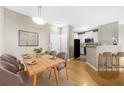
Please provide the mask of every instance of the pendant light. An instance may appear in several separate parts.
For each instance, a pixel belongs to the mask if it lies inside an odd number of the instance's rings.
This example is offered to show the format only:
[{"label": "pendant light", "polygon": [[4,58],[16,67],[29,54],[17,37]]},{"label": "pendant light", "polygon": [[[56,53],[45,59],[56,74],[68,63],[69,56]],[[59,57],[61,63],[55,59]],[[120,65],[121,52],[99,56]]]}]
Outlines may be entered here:
[{"label": "pendant light", "polygon": [[38,16],[32,17],[32,21],[37,24],[40,25],[44,25],[48,22],[42,18],[41,15],[41,8],[43,7],[39,6],[37,7],[38,9],[37,13],[38,11]]}]

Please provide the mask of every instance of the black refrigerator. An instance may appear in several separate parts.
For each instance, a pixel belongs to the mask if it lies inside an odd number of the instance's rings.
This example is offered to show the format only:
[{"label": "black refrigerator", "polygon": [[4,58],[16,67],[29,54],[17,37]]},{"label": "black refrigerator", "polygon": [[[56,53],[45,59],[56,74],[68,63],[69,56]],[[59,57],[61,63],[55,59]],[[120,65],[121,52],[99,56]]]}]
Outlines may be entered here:
[{"label": "black refrigerator", "polygon": [[80,57],[80,40],[78,39],[74,39],[74,58],[76,58]]}]

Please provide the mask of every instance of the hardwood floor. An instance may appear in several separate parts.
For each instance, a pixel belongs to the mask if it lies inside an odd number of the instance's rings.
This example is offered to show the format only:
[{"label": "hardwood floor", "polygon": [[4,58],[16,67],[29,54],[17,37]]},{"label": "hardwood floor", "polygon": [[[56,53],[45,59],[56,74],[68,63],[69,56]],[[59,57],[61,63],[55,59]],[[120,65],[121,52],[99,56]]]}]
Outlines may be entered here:
[{"label": "hardwood floor", "polygon": [[[69,78],[67,81],[66,72],[65,74],[65,69],[62,70],[59,75],[60,86],[77,86],[75,85],[82,86],[123,86],[124,84],[124,67],[119,73],[117,72],[98,72],[93,69],[87,64],[86,63],[86,62],[79,60],[73,60],[68,62],[68,71],[67,69]],[[51,79],[47,78],[49,77],[49,72],[51,72],[46,70],[45,72],[39,74],[38,77],[38,84],[36,85],[41,86],[56,86],[56,82],[54,78],[54,74],[52,73]],[[32,85],[31,81],[31,77],[26,85]],[[124,60],[123,61],[124,63]]]},{"label": "hardwood floor", "polygon": [[122,68],[120,72],[99,72],[99,73],[93,69],[88,65],[84,62],[80,60],[73,60],[69,62],[68,66],[68,70],[69,78],[76,82],[77,85],[84,86],[99,86],[97,85],[102,86],[119,86],[124,85],[124,70]]}]

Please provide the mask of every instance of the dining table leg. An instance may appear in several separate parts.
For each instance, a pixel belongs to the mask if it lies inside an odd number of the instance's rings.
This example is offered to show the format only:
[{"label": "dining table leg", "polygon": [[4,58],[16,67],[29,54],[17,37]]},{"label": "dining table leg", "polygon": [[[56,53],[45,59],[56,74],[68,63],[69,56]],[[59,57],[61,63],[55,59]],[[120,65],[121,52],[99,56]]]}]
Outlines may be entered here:
[{"label": "dining table leg", "polygon": [[58,73],[56,65],[54,68],[54,73],[57,86],[58,86],[59,82],[58,77]]},{"label": "dining table leg", "polygon": [[37,74],[35,74],[34,76],[33,74],[33,79],[32,80],[33,86],[36,86],[37,78]]}]

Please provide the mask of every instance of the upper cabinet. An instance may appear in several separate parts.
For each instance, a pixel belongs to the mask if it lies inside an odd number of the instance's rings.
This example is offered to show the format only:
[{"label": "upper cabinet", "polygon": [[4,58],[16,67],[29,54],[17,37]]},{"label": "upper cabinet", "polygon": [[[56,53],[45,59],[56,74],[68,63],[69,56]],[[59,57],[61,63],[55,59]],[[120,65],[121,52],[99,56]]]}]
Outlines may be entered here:
[{"label": "upper cabinet", "polygon": [[112,41],[113,37],[115,40],[116,38],[118,42],[118,39],[119,27],[119,23],[116,21],[117,22],[107,23],[109,24],[99,25],[98,28],[98,42],[102,44],[104,43],[105,45],[105,43],[108,44],[112,44],[113,40]]}]

